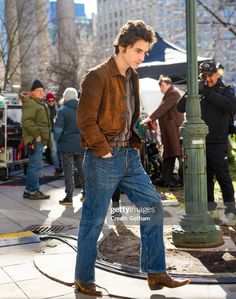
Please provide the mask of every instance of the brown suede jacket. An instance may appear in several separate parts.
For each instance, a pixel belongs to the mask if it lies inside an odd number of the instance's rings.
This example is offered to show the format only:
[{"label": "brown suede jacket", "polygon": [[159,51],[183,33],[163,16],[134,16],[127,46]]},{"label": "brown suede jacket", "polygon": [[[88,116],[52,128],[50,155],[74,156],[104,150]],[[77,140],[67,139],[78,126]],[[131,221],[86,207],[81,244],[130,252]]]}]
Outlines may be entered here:
[{"label": "brown suede jacket", "polygon": [[[120,73],[116,63],[114,57],[110,57],[107,61],[97,66],[88,72],[82,84],[82,91],[78,107],[77,122],[80,129],[82,146],[86,148],[92,149],[95,156],[100,157],[109,153],[110,151],[110,147],[109,143],[115,136],[119,136],[125,128],[126,113],[128,112],[126,100],[126,91],[125,78]],[[130,140],[130,144],[132,147],[139,148],[141,143],[140,139],[133,129],[133,127],[139,116],[140,111],[139,88],[139,82],[137,73],[131,68],[131,79],[133,84],[135,103],[135,109],[132,121],[132,135]]]}]

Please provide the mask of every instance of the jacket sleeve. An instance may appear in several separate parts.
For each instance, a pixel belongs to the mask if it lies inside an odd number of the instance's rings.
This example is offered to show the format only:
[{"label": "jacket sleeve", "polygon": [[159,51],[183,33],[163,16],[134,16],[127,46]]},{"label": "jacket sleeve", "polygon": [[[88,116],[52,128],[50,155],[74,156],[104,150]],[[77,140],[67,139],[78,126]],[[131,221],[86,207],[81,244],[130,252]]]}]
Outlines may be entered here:
[{"label": "jacket sleeve", "polygon": [[64,119],[63,115],[62,110],[59,110],[57,116],[55,120],[54,127],[54,135],[53,133],[55,141],[59,141],[62,135],[63,135],[64,129]]},{"label": "jacket sleeve", "polygon": [[221,109],[227,112],[236,112],[236,98],[233,90],[230,85],[227,85],[223,93],[222,94],[214,90],[214,88],[208,88],[204,93],[206,100],[217,106]]},{"label": "jacket sleeve", "polygon": [[167,92],[164,97],[158,108],[152,113],[149,117],[154,121],[159,118],[160,118],[164,115],[172,108],[175,106],[177,101],[180,96],[180,94],[176,91],[174,90],[169,93]]},{"label": "jacket sleeve", "polygon": [[28,132],[28,134],[29,134],[35,138],[36,138],[40,135],[40,131],[37,125],[36,126],[35,118],[37,111],[36,107],[32,101],[33,100],[28,100],[24,103],[23,107],[22,116],[22,124],[24,128],[24,130]]},{"label": "jacket sleeve", "polygon": [[105,85],[101,76],[98,75],[96,71],[90,71],[87,75],[85,79],[82,84],[82,91],[79,104],[77,112],[77,123],[79,127],[81,135],[85,141],[89,148],[93,150],[95,156],[102,156],[108,154],[110,151],[110,147],[103,133],[100,129],[98,125],[98,120],[99,112],[102,101],[103,94],[103,90]]},{"label": "jacket sleeve", "polygon": [[177,106],[177,110],[182,113],[186,112],[186,106],[187,94],[187,90],[179,100],[178,99]]}]

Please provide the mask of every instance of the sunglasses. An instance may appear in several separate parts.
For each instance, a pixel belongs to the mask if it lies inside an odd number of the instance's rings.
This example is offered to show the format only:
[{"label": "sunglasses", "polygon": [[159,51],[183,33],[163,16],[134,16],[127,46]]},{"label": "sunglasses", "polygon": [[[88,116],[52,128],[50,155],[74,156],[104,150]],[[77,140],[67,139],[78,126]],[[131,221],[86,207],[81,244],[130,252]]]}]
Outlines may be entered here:
[{"label": "sunglasses", "polygon": [[48,102],[54,102],[56,100],[48,100]]}]

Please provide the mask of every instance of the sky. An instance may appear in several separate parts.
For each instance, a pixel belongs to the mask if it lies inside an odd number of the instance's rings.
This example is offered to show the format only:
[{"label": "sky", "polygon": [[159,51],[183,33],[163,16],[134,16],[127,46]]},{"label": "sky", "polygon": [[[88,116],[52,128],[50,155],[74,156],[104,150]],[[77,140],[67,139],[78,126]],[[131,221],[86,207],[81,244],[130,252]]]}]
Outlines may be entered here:
[{"label": "sky", "polygon": [[87,17],[91,17],[92,12],[93,13],[97,13],[97,4],[96,6],[97,1],[95,0],[76,0],[73,2],[78,3],[84,3],[85,5],[85,13]]}]

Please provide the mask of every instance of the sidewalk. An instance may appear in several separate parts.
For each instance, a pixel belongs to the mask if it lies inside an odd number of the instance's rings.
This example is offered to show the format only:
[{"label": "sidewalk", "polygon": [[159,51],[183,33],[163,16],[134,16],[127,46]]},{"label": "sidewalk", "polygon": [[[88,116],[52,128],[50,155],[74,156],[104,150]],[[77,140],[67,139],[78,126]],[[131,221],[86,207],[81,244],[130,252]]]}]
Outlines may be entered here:
[{"label": "sidewalk", "polygon": [[[70,284],[74,283],[73,282],[75,257],[75,251],[65,244],[57,240],[48,240],[30,244],[17,245],[5,247],[0,247],[0,298],[4,299],[11,298],[17,299],[30,298],[34,299],[53,298],[62,298],[66,299],[77,298],[94,298],[74,293],[74,288],[61,283],[59,281]],[[0,234],[17,232],[31,225],[49,226],[54,225],[58,225],[62,226],[71,225],[71,229],[64,232],[68,235],[72,235],[77,236],[77,231],[82,205],[79,199],[79,189],[76,189],[77,194],[74,198],[74,205],[66,207],[59,205],[58,201],[64,197],[64,180],[61,178],[42,186],[41,190],[46,193],[51,195],[51,199],[39,201],[31,201],[22,197],[24,186],[2,186],[0,181]],[[165,288],[157,292],[150,291],[145,280],[135,279],[118,275],[96,268],[97,284],[107,288],[110,294],[116,295],[113,298],[156,299],[236,299],[236,285],[228,284],[221,285],[193,284],[177,289],[169,289]],[[53,169],[50,167],[45,167],[44,174],[53,175]],[[106,227],[103,234],[107,234]],[[111,298],[112,296],[103,298]]]}]

